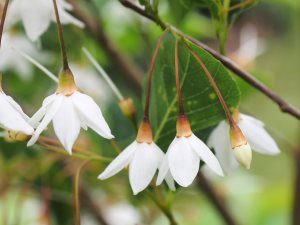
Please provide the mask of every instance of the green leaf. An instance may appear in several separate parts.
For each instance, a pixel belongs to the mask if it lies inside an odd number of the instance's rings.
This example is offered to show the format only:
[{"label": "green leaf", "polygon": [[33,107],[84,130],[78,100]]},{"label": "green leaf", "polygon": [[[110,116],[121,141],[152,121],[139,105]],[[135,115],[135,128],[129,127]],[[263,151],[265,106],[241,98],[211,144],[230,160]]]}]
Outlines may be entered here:
[{"label": "green leaf", "polygon": [[[176,130],[176,122],[178,114],[177,99],[175,80],[174,48],[176,39],[172,34],[167,34],[162,44],[154,70],[151,97],[151,124],[153,128],[155,141],[163,148],[167,147],[175,136]],[[183,100],[186,114],[190,121],[193,132],[197,132],[204,129],[215,125],[226,117],[217,97],[214,90],[211,85],[203,70],[184,45],[180,40],[179,54],[180,74]],[[237,107],[240,99],[240,92],[238,86],[222,63],[217,60],[207,52],[189,43],[192,48],[199,56],[203,61],[214,78],[229,107]]]}]

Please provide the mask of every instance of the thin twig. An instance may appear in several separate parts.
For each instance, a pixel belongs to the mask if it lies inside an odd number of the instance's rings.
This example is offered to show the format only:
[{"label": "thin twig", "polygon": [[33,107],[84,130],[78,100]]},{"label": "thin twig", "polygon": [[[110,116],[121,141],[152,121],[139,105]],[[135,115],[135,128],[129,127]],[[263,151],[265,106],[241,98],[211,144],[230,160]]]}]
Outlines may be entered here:
[{"label": "thin twig", "polygon": [[[201,42],[185,34],[180,30],[174,27],[170,26],[176,32],[188,39],[196,45],[202,48],[207,51],[222,62],[224,65],[238,76],[240,77],[253,87],[260,91],[280,107],[281,111],[290,115],[300,120],[300,110],[296,108],[292,105],[287,102],[281,97],[265,85],[259,81],[249,73],[240,68],[237,64],[227,57],[222,55],[213,49]],[[119,0],[121,4],[130,9],[134,11],[142,16],[147,18],[160,25],[156,19],[156,18],[147,13],[145,10],[137,6],[133,3],[127,0]],[[160,27],[164,30],[166,28],[163,26]]]},{"label": "thin twig", "polygon": [[238,223],[237,223],[229,212],[224,204],[224,203],[221,198],[214,190],[214,189],[206,178],[202,173],[200,170],[197,176],[197,184],[199,189],[204,192],[206,197],[212,202],[222,216],[227,225],[238,225]]},{"label": "thin twig", "polygon": [[123,55],[117,50],[109,37],[104,33],[102,24],[100,20],[97,20],[93,17],[86,14],[79,3],[75,0],[67,0],[73,7],[73,12],[75,16],[85,23],[87,32],[101,45],[103,49],[107,54],[111,61],[115,64],[117,69],[129,79],[124,80],[129,83],[128,84],[134,88],[133,90],[140,94],[142,89],[141,87],[142,79],[141,75],[143,74],[138,67],[133,64],[127,57]]},{"label": "thin twig", "polygon": [[79,225],[81,224],[80,207],[80,188],[81,190],[80,181],[80,175],[83,168],[89,161],[89,160],[82,162],[77,169],[74,179],[74,201],[75,219],[75,225]]}]

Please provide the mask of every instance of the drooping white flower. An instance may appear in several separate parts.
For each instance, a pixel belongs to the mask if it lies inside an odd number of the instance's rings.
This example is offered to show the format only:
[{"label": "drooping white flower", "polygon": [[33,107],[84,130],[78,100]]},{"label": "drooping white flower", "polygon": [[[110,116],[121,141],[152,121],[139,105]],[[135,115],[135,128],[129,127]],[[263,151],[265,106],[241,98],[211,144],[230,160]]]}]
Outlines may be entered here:
[{"label": "drooping white flower", "polygon": [[203,160],[211,170],[213,170],[217,175],[224,176],[220,165],[217,159],[208,147],[197,137],[192,133],[188,119],[184,116],[179,116],[177,124],[177,135],[171,144],[159,169],[159,173],[157,181],[157,185],[161,184],[161,183],[168,173],[170,172],[175,181],[180,185],[184,187],[189,186],[193,181],[198,173],[200,164],[200,160]]},{"label": "drooping white flower", "polygon": [[37,128],[28,143],[28,147],[32,145],[38,140],[39,136],[52,120],[53,122],[54,131],[64,148],[70,153],[72,152],[72,148],[79,134],[81,126],[85,131],[89,127],[103,137],[109,139],[114,138],[109,127],[106,122],[99,108],[92,98],[87,95],[80,93],[75,85],[73,76],[70,70],[69,71],[65,71],[61,74],[57,92],[45,99],[42,106],[28,122],[33,126]]},{"label": "drooping white flower", "polygon": [[[6,28],[9,28],[18,22],[22,21],[27,35],[32,41],[36,41],[48,28],[51,22],[51,21],[55,21],[55,15],[52,0],[30,0],[30,4],[27,0],[13,0],[11,4],[8,9],[6,23]],[[58,9],[60,16],[62,24],[73,24],[83,29],[84,25],[82,22],[75,18],[66,11],[72,10],[72,6],[64,0],[58,0],[57,3]]]},{"label": "drooping white flower", "polygon": [[41,62],[45,62],[49,61],[49,56],[46,54],[40,52],[36,47],[26,36],[15,33],[5,32],[2,37],[2,44],[0,52],[0,67],[1,71],[9,70],[13,70],[17,72],[17,74],[21,76],[21,78],[28,79],[32,76],[32,65],[26,59],[16,52],[13,48],[19,49],[29,53],[36,58],[38,58]]},{"label": "drooping white flower", "polygon": [[[249,150],[251,146],[251,149],[258,152],[263,154],[274,155],[280,153],[278,146],[274,140],[264,128],[264,124],[260,121],[250,116],[243,114],[239,114],[237,121],[237,124],[240,128],[244,135],[247,140],[249,148],[247,148],[244,156],[249,159],[250,155]],[[227,173],[229,173],[239,165],[234,155],[235,153],[231,146],[230,139],[230,126],[226,121],[222,121],[212,132],[208,140],[208,146],[212,148],[216,151],[216,155],[220,162],[224,171]],[[244,166],[248,167],[247,165]]]},{"label": "drooping white flower", "polygon": [[[149,185],[153,178],[159,166],[163,159],[164,155],[162,151],[152,140],[152,133],[151,128],[149,122],[144,121],[140,127],[138,135],[136,140],[121,152],[98,177],[100,180],[106,179],[116,174],[129,165],[129,178],[130,184],[134,194],[137,194],[145,189]],[[174,190],[175,189],[174,182],[170,175],[171,174],[166,174],[165,179],[170,188]]]},{"label": "drooping white flower", "polygon": [[18,103],[17,103],[9,96],[4,93],[1,86],[2,75],[0,73],[0,127],[4,128],[5,129],[23,133],[29,135],[33,134],[33,129],[27,122],[29,118],[23,111]]}]

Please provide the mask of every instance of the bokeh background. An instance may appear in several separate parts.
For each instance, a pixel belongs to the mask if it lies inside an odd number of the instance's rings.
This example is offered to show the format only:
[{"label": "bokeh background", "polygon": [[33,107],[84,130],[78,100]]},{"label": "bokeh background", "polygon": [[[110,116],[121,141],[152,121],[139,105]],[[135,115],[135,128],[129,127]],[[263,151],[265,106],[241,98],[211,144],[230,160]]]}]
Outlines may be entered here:
[{"label": "bokeh background", "polygon": [[[294,201],[296,169],[296,159],[293,151],[300,151],[300,126],[299,121],[287,114],[282,113],[276,105],[259,92],[235,76],[242,90],[241,110],[262,120],[279,145],[282,152],[279,156],[267,156],[254,153],[252,168],[248,171],[240,168],[229,176],[222,178],[215,177],[203,168],[204,173],[239,224],[248,225],[283,225],[292,224]],[[28,149],[23,142],[8,142],[1,132],[0,149],[0,224],[18,225],[73,224],[73,177],[81,161],[37,146]],[[300,108],[300,62],[300,2],[295,0],[262,0],[251,8],[241,13],[231,29],[227,45],[227,54],[269,87],[293,105]],[[93,97],[100,106],[117,140],[122,148],[131,142],[135,136],[135,128],[122,114],[118,106],[118,100],[110,89],[83,54],[81,47],[85,46],[105,69],[124,95],[133,97],[140,118],[142,107],[142,96],[120,69],[113,58],[107,52],[107,44],[94,39],[89,33],[73,26],[63,26],[67,50],[75,77],[85,91]],[[82,225],[106,224],[94,215],[102,215],[107,224],[114,225],[148,224],[159,225],[169,224],[167,220],[147,195],[132,196],[127,175],[124,171],[105,182],[95,179],[107,164],[92,160],[82,171],[81,181],[85,191],[82,195]],[[78,1],[92,17],[101,22],[101,29],[114,47],[124,58],[139,68],[141,79],[146,77],[155,43],[162,30],[152,22],[125,8],[117,0],[95,0],[93,1]],[[17,63],[12,66],[5,66],[13,61],[8,59],[9,53],[1,55],[0,60],[4,75],[3,86],[6,92],[19,102],[30,117],[40,106],[44,98],[55,90],[56,84],[34,66]],[[172,209],[179,225],[200,225],[205,224],[224,225],[225,223],[219,213],[203,192],[195,185],[188,188],[180,189],[173,193],[168,193],[168,198],[172,199]],[[161,17],[185,32],[218,50],[214,27],[206,9],[194,9],[184,13],[181,7],[170,0],[161,0],[159,8]],[[38,42],[17,46],[33,56],[56,75],[61,68],[56,26],[54,22]],[[100,138],[91,131],[81,133],[77,145],[108,157],[117,156],[109,141]],[[22,26],[17,24],[9,34],[8,41],[17,36],[26,39]],[[51,125],[46,134],[54,137]]]}]

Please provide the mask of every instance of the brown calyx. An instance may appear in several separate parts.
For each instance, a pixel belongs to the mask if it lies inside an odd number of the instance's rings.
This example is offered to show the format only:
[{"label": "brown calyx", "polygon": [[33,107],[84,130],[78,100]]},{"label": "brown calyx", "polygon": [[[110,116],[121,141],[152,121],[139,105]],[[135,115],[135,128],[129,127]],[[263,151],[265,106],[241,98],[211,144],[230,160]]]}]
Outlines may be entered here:
[{"label": "brown calyx", "polygon": [[247,141],[244,135],[239,127],[235,124],[232,126],[230,126],[230,140],[232,149],[234,149],[236,148],[247,144]]},{"label": "brown calyx", "polygon": [[149,120],[145,118],[141,124],[139,128],[138,133],[136,139],[137,142],[140,143],[146,143],[151,144],[153,140],[152,131]]},{"label": "brown calyx", "polygon": [[176,136],[179,137],[188,137],[192,135],[192,133],[190,125],[188,118],[184,115],[180,115],[178,118],[177,123],[177,132]]},{"label": "brown calyx", "polygon": [[70,96],[71,95],[76,91],[78,90],[78,89],[75,82],[74,77],[71,70],[70,69],[66,69],[61,72],[59,76],[59,80],[58,87],[56,93],[58,94],[62,94],[66,96]]}]

